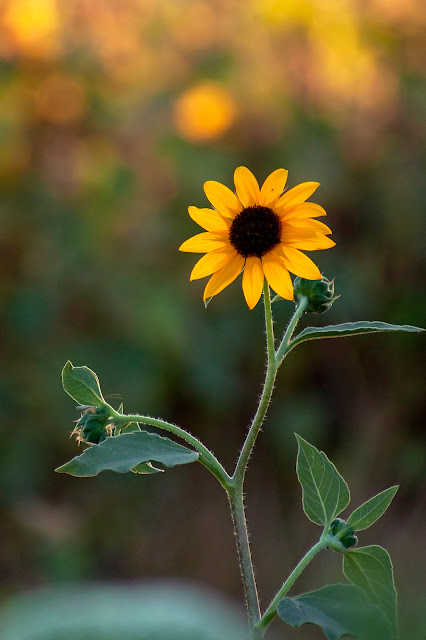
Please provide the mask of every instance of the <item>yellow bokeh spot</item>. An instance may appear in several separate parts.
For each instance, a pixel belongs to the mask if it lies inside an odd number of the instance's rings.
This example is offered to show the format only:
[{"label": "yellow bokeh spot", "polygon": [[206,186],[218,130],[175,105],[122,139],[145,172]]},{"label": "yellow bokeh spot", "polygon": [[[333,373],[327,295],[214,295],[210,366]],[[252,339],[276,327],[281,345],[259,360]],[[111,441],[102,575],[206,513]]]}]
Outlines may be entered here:
[{"label": "yellow bokeh spot", "polygon": [[59,44],[59,34],[60,22],[56,0],[10,0],[3,16],[3,23],[12,38],[19,53],[44,57],[56,52]]},{"label": "yellow bokeh spot", "polygon": [[227,91],[219,84],[211,82],[204,82],[184,92],[175,103],[173,116],[176,129],[179,135],[190,141],[207,141],[217,138],[227,130],[235,120],[237,111],[235,103]]},{"label": "yellow bokeh spot", "polygon": [[290,26],[294,23],[309,24],[315,14],[315,2],[308,0],[286,0],[284,3],[283,0],[253,0],[253,6],[256,13],[266,24],[278,26],[286,25]]}]

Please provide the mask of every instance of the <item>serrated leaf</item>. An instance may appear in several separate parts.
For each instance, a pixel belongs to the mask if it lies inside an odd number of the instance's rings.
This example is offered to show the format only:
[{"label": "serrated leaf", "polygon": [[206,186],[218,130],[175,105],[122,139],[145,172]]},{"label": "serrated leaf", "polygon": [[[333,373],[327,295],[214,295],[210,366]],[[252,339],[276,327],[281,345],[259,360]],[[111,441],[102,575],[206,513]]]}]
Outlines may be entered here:
[{"label": "serrated leaf", "polygon": [[425,329],[409,325],[395,325],[377,321],[373,322],[367,321],[360,321],[320,327],[308,327],[301,331],[290,343],[291,348],[302,342],[315,339],[342,337],[370,333],[394,331],[403,332],[421,332]]},{"label": "serrated leaf", "polygon": [[385,549],[377,544],[352,550],[346,552],[343,559],[343,571],[350,582],[364,590],[372,602],[374,602],[384,614],[392,630],[392,638],[398,638],[397,611],[397,596],[394,582],[391,558]]},{"label": "serrated leaf", "polygon": [[314,624],[322,628],[326,637],[330,640],[337,640],[343,636],[349,635],[360,640],[389,640],[389,625],[378,607],[369,601],[364,591],[353,585],[345,584],[335,584],[291,598],[285,598],[278,603],[277,612],[280,618],[293,627],[299,627],[307,623]]},{"label": "serrated leaf", "polygon": [[56,470],[57,472],[64,473],[79,477],[87,477],[94,476],[102,471],[109,470],[124,473],[132,470],[139,465],[146,462],[160,463],[167,467],[185,464],[196,461],[198,457],[198,453],[159,435],[142,431],[106,438],[101,444],[88,447],[84,452]]},{"label": "serrated leaf", "polygon": [[97,376],[92,370],[85,366],[74,367],[69,360],[62,370],[62,382],[64,390],[80,405],[93,406],[105,406],[105,401],[101,392],[99,380]]},{"label": "serrated leaf", "polygon": [[298,442],[297,471],[298,478],[303,490],[303,507],[306,515],[313,522],[319,525],[328,526],[334,518],[342,512],[350,502],[350,492],[347,484],[334,465],[327,457],[324,452],[321,452],[295,433]]},{"label": "serrated leaf", "polygon": [[347,527],[356,531],[367,529],[382,516],[389,506],[398,489],[398,486],[393,486],[383,491],[367,501],[355,510],[349,517],[346,524]]}]

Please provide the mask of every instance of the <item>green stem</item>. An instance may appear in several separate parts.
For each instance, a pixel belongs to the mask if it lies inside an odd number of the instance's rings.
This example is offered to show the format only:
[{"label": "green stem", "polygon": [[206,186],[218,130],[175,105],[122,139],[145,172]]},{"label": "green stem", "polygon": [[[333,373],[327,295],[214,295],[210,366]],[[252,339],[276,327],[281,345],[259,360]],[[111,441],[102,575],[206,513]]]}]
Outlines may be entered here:
[{"label": "green stem", "polygon": [[208,448],[194,436],[178,426],[160,419],[153,418],[136,414],[132,415],[124,415],[119,413],[112,407],[108,405],[110,411],[115,423],[124,424],[133,422],[150,425],[165,430],[174,434],[181,438],[196,449],[200,455],[199,462],[202,464],[216,477],[227,492],[229,491],[231,484],[231,478],[220,463]]},{"label": "green stem", "polygon": [[256,624],[260,618],[260,610],[247,530],[243,498],[243,484],[248,462],[258,434],[264,420],[271,397],[277,369],[275,358],[275,344],[269,286],[265,279],[264,288],[265,321],[267,344],[267,369],[265,381],[257,409],[236,465],[232,480],[232,490],[228,492],[237,545],[237,549],[244,588],[250,626],[251,640],[257,640],[263,638],[263,631],[256,629]]},{"label": "green stem", "polygon": [[297,579],[312,560],[317,554],[320,551],[327,546],[327,541],[320,539],[320,541],[313,546],[300,561],[296,567],[284,583],[257,624],[257,628],[265,630],[277,615],[276,609],[278,604],[286,595]]},{"label": "green stem", "polygon": [[264,291],[265,323],[267,340],[267,370],[264,384],[260,400],[246,439],[244,443],[232,478],[236,484],[242,486],[248,462],[257,437],[264,420],[271,398],[278,366],[275,357],[274,349],[275,345],[269,286],[265,278]]},{"label": "green stem", "polygon": [[228,494],[237,546],[238,555],[244,590],[251,634],[251,640],[263,637],[253,630],[261,615],[251,556],[242,491],[239,486],[227,493]]},{"label": "green stem", "polygon": [[308,297],[303,296],[300,301],[290,321],[286,331],[283,337],[279,347],[276,353],[276,359],[278,367],[281,365],[283,360],[287,354],[290,349],[291,339],[298,322],[304,313],[306,308],[308,304]]},{"label": "green stem", "polygon": [[299,319],[303,313],[307,302],[303,299],[295,311],[284,336],[277,354],[275,354],[275,342],[269,285],[265,279],[264,288],[264,300],[267,353],[267,368],[265,380],[258,406],[236,465],[232,480],[233,491],[228,492],[237,543],[237,547],[247,605],[252,640],[263,638],[265,628],[259,627],[260,614],[256,584],[254,574],[244,510],[243,495],[243,485],[249,459],[258,435],[264,421],[273,391],[277,371],[285,354],[285,348],[289,343],[292,335]]},{"label": "green stem", "polygon": [[214,455],[198,439],[176,425],[162,420],[140,415],[122,415],[108,405],[112,417],[115,423],[122,424],[133,422],[150,425],[170,432],[181,438],[196,449],[200,455],[199,461],[218,479],[228,495],[237,543],[237,547],[248,612],[251,640],[262,640],[266,628],[276,615],[276,605],[289,589],[305,567],[319,550],[319,543],[303,558],[281,589],[262,618],[260,610],[248,536],[243,497],[243,485],[248,462],[258,435],[264,421],[271,398],[278,369],[290,348],[292,336],[298,321],[305,311],[307,299],[303,298],[295,311],[276,353],[269,285],[265,279],[264,288],[264,300],[267,353],[267,368],[265,380],[258,406],[236,465],[234,473],[231,478]]}]

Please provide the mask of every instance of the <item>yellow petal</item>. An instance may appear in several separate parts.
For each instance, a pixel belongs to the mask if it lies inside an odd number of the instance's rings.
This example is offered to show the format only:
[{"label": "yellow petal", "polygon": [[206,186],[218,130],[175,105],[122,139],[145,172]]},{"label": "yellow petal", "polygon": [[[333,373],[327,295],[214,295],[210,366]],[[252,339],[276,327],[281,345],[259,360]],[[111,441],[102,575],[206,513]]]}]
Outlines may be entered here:
[{"label": "yellow petal", "polygon": [[244,208],[245,208],[259,204],[260,189],[257,181],[254,175],[248,168],[241,166],[236,169],[234,173],[234,179],[237,195]]},{"label": "yellow petal", "polygon": [[319,182],[306,182],[300,184],[286,192],[282,195],[274,207],[274,211],[279,214],[283,214],[287,211],[303,203],[306,199],[310,197],[319,186]]},{"label": "yellow petal", "polygon": [[217,210],[225,216],[233,219],[237,213],[241,212],[242,206],[237,197],[231,190],[221,183],[214,181],[208,181],[204,183],[204,189],[206,196],[216,210]]},{"label": "yellow petal", "polygon": [[191,281],[208,276],[217,271],[231,260],[236,255],[236,251],[233,249],[219,249],[210,252],[200,258],[194,267],[191,273],[190,278]]},{"label": "yellow petal", "polygon": [[262,257],[263,270],[269,284],[274,291],[283,298],[290,300],[293,300],[294,295],[292,281],[288,271],[284,265],[284,261],[275,250],[272,250]]},{"label": "yellow petal", "polygon": [[212,275],[206,286],[204,293],[204,300],[216,295],[220,292],[235,280],[241,271],[244,265],[244,259],[240,254],[236,254],[227,264],[218,271]]},{"label": "yellow petal", "polygon": [[290,246],[298,249],[311,251],[314,250],[327,249],[335,246],[335,242],[328,237],[322,234],[302,229],[290,234],[284,233],[282,235],[282,243],[286,246]]},{"label": "yellow petal", "polygon": [[212,209],[206,208],[198,208],[194,206],[189,206],[188,211],[191,218],[199,225],[208,231],[214,232],[219,231],[227,231],[230,225],[226,219],[218,212]]},{"label": "yellow petal", "polygon": [[294,247],[280,245],[275,249],[283,259],[285,267],[292,273],[300,277],[312,280],[320,279],[322,277],[318,268],[310,258]]},{"label": "yellow petal", "polygon": [[287,179],[288,171],[284,169],[278,169],[271,173],[265,181],[261,189],[259,203],[262,206],[273,208],[279,197],[280,197],[284,189]]},{"label": "yellow petal", "polygon": [[289,211],[285,210],[281,217],[282,217],[283,222],[291,219],[295,217],[302,219],[309,218],[314,218],[323,216],[327,215],[325,210],[321,206],[314,203],[309,202],[305,202]]},{"label": "yellow petal", "polygon": [[283,225],[283,229],[284,231],[288,230],[289,233],[295,232],[299,229],[304,229],[309,230],[320,233],[326,234],[331,234],[332,230],[326,225],[320,221],[308,218],[303,219],[293,218],[287,223],[287,220]]},{"label": "yellow petal", "polygon": [[187,252],[202,253],[211,251],[215,249],[224,248],[230,244],[227,241],[227,234],[204,232],[194,236],[185,241],[179,248],[180,251]]},{"label": "yellow petal", "polygon": [[259,300],[263,289],[264,279],[264,274],[261,261],[259,257],[247,257],[244,269],[242,281],[242,286],[245,298],[249,309],[253,309]]}]

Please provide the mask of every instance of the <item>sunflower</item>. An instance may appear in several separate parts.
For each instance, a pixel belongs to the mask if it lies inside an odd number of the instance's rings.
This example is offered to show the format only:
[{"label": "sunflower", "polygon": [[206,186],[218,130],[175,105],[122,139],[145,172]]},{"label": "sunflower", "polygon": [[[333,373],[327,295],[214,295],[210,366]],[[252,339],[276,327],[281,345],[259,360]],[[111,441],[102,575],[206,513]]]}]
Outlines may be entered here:
[{"label": "sunflower", "polygon": [[205,181],[204,191],[213,208],[198,208],[192,205],[188,209],[190,217],[206,231],[193,236],[182,244],[179,249],[185,252],[206,253],[195,265],[191,273],[190,280],[211,276],[204,290],[204,301],[216,295],[234,281],[243,270],[242,287],[248,307],[252,310],[259,300],[262,292],[265,278],[272,289],[283,298],[293,301],[293,285],[289,272],[306,279],[313,280],[322,278],[318,266],[300,250],[314,250],[332,248],[335,244],[327,235],[332,233],[329,227],[314,218],[327,215],[325,210],[319,205],[306,201],[319,186],[319,182],[304,182],[284,192],[288,170],[278,169],[269,175],[261,188],[252,172],[245,167],[238,167],[234,174],[236,193],[217,181]]}]

